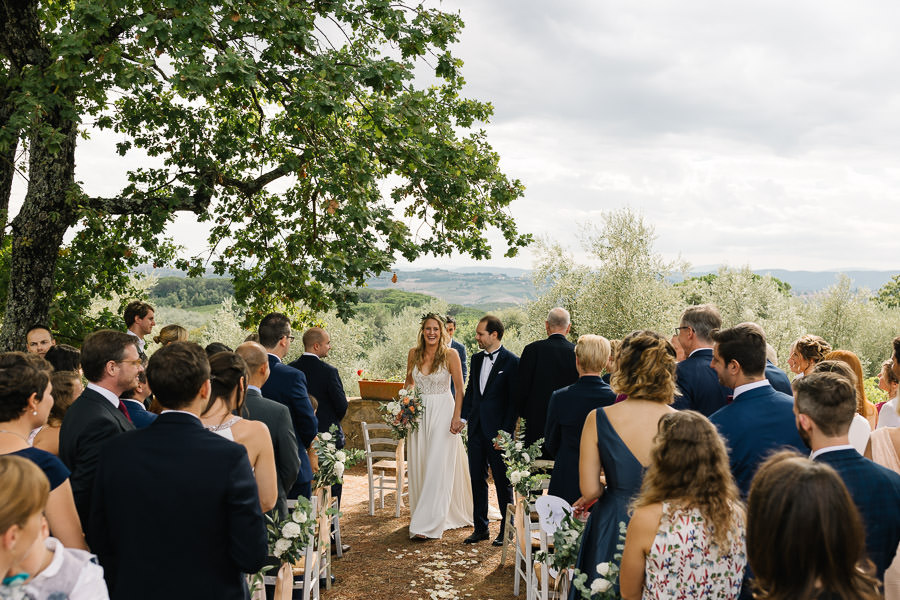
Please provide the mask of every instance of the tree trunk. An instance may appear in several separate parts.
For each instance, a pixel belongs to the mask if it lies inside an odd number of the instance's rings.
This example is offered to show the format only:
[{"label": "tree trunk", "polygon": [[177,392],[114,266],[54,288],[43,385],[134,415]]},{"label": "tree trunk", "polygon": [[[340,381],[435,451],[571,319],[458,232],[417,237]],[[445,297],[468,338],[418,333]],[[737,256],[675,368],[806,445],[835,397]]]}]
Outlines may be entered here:
[{"label": "tree trunk", "polygon": [[29,185],[22,208],[12,223],[12,249],[10,263],[10,280],[6,312],[0,334],[0,350],[15,350],[24,348],[25,331],[32,325],[46,322],[49,307],[54,295],[54,276],[59,252],[65,232],[76,223],[76,212],[66,197],[74,184],[74,156],[77,128],[73,122],[57,123],[58,130],[65,135],[65,141],[57,151],[51,152],[43,141],[34,136],[29,143]]},{"label": "tree trunk", "polygon": [[[8,131],[11,141],[6,151],[0,151],[0,247],[2,247],[5,236],[5,230],[8,220],[8,211],[12,185],[14,176],[14,164],[17,147],[17,137],[13,136],[13,132]],[[9,125],[9,121],[12,111],[12,104],[9,99],[10,91],[7,86],[0,83],[0,129],[7,130]],[[1,76],[8,77],[8,72],[1,72]]]}]

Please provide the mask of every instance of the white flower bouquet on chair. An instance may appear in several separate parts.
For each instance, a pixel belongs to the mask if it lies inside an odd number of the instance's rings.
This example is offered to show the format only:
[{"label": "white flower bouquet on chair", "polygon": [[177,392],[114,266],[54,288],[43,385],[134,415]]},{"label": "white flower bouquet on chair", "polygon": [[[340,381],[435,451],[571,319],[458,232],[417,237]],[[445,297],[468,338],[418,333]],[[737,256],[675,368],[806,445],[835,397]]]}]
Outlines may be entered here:
[{"label": "white flower bouquet on chair", "polygon": [[337,434],[337,425],[332,425],[329,431],[320,433],[312,444],[318,458],[318,470],[314,473],[313,482],[313,488],[330,487],[334,484],[343,484],[343,475],[346,470],[365,459],[365,452],[360,449],[337,449],[334,441]]},{"label": "white flower bouquet on chair", "polygon": [[541,454],[541,449],[544,439],[539,439],[526,448],[524,442],[525,420],[520,418],[518,426],[518,432],[514,438],[511,434],[503,430],[499,432],[496,440],[503,455],[503,460],[507,470],[507,477],[515,490],[519,495],[530,500],[534,498],[536,485],[540,480],[550,478],[545,474],[532,475],[532,467],[535,461]]}]

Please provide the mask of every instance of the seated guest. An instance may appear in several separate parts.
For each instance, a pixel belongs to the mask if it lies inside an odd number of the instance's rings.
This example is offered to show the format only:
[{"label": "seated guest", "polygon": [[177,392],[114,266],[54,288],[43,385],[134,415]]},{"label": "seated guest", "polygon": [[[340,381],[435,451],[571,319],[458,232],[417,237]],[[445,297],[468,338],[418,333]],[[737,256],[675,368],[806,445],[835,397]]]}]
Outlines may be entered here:
[{"label": "seated guest", "polygon": [[721,384],[715,372],[709,367],[713,357],[711,333],[721,327],[721,317],[717,308],[709,304],[688,307],[682,315],[680,325],[676,330],[676,340],[684,350],[686,357],[677,366],[676,382],[680,395],[676,397],[672,408],[696,410],[707,417],[726,405],[731,390]]},{"label": "seated guest", "polygon": [[588,575],[587,586],[597,577],[596,565],[613,559],[619,540],[619,523],[629,520],[628,506],[639,491],[645,467],[651,463],[651,449],[656,429],[655,425],[663,415],[674,412],[670,406],[675,394],[675,350],[667,340],[655,332],[645,330],[631,333],[623,340],[620,350],[617,369],[612,378],[613,389],[627,396],[624,400],[611,406],[595,409],[588,414],[583,427],[579,457],[579,483],[581,496],[573,506],[582,510],[594,505],[585,527],[576,567]]},{"label": "seated guest", "polygon": [[16,455],[31,460],[43,471],[50,483],[51,489],[45,512],[53,535],[58,538],[68,547],[86,549],[82,526],[75,506],[69,472],[60,459],[48,452],[28,445],[27,438],[30,431],[45,424],[53,404],[49,369],[40,369],[35,366],[30,355],[18,352],[0,354],[0,454]]},{"label": "seated guest", "polygon": [[839,476],[827,464],[814,462],[790,452],[782,452],[773,456],[761,465],[753,481],[749,496],[748,513],[747,550],[748,562],[754,576],[755,598],[792,600],[835,599],[879,600],[878,582],[872,575],[872,564],[866,557],[865,535],[860,515]]},{"label": "seated guest", "polygon": [[[869,422],[857,412],[853,416],[849,431],[849,439],[850,443],[860,454],[864,453],[869,441],[871,433],[871,428]],[[822,360],[813,367],[813,372],[830,372],[837,373],[847,378],[856,387],[857,377],[853,370],[847,362],[836,360]]]},{"label": "seated guest", "polygon": [[651,463],[644,477],[640,494],[634,502],[621,563],[620,586],[623,600],[646,598],[674,598],[678,597],[736,599],[740,593],[746,560],[745,515],[730,471],[727,450],[715,427],[703,416],[693,410],[664,415],[660,418],[651,456]]},{"label": "seated guest", "polygon": [[878,377],[878,384],[880,389],[886,392],[889,399],[876,407],[879,410],[877,428],[888,427],[895,427],[900,426],[900,405],[898,405],[898,391],[900,391],[900,382],[892,370],[892,362],[890,359],[883,362],[881,370]]},{"label": "seated guest", "polygon": [[78,373],[73,371],[54,371],[50,376],[53,405],[50,410],[46,425],[42,426],[34,438],[32,445],[57,456],[59,452],[59,431],[66,412],[83,390],[82,380]]},{"label": "seated guest", "polygon": [[[150,385],[165,410],[150,427],[113,438],[102,451],[96,473],[96,488],[87,536],[103,567],[112,600],[134,600],[170,598],[213,598],[225,600],[243,600],[247,590],[243,573],[255,573],[263,566],[267,553],[267,536],[255,481],[245,447],[206,430],[198,417],[211,400],[210,367],[203,349],[193,342],[174,342],[156,351],[149,361],[147,372]],[[152,506],[157,508],[136,518],[134,514],[134,506]]]},{"label": "seated guest", "polygon": [[241,414],[243,408],[248,371],[246,363],[239,355],[231,352],[221,352],[213,355],[209,360],[212,386],[209,402],[201,414],[201,421],[206,429],[229,440],[239,443],[246,448],[258,487],[261,508],[265,513],[275,507],[278,495],[276,470],[273,447],[267,426],[263,422],[245,419],[233,413]]},{"label": "seated guest", "polygon": [[58,344],[50,347],[44,357],[53,367],[54,371],[72,371],[81,373],[81,364],[80,351],[75,347],[65,344]]},{"label": "seated guest", "polygon": [[146,427],[156,419],[157,415],[147,410],[146,405],[147,399],[152,395],[147,379],[145,371],[138,373],[138,385],[134,388],[123,392],[120,398],[127,406],[132,422],[138,430]]},{"label": "seated guest", "polygon": [[864,386],[865,377],[860,360],[856,354],[850,351],[837,349],[832,351],[825,355],[824,360],[836,360],[841,361],[850,366],[855,376],[855,387],[857,391],[857,413],[866,419],[870,425],[870,429],[875,429],[877,424],[878,412],[876,408],[872,403],[868,401]]},{"label": "seated guest", "polygon": [[[4,578],[12,571],[11,577],[17,580],[15,566],[25,557],[40,534],[43,521],[43,512],[47,503],[50,489],[47,478],[33,462],[19,456],[0,456],[0,541],[0,573]],[[0,597],[6,597],[3,593],[6,589],[6,579],[0,587]],[[6,378],[0,372],[0,379]]]},{"label": "seated guest", "polygon": [[605,338],[595,335],[581,335],[575,346],[575,362],[579,377],[575,383],[555,391],[550,398],[544,435],[545,439],[544,447],[548,455],[555,459],[549,487],[549,494],[564,498],[568,503],[573,503],[581,496],[578,471],[581,432],[588,414],[595,409],[612,405],[615,400],[615,393],[599,376],[608,359],[610,344]]},{"label": "seated guest", "polygon": [[188,331],[183,327],[176,324],[171,324],[163,327],[157,335],[153,339],[154,342],[163,346],[176,341],[188,341]]},{"label": "seated guest", "polygon": [[765,333],[756,323],[743,323],[734,327],[717,331],[712,335],[715,342],[712,364],[723,386],[734,389],[732,402],[712,415],[710,419],[717,427],[729,448],[732,473],[743,497],[748,493],[751,480],[758,466],[773,450],[788,447],[801,451],[805,448],[794,423],[793,398],[774,389],[765,377],[766,351]]},{"label": "seated guest", "polygon": [[829,353],[832,349],[830,345],[820,336],[809,334],[802,336],[792,344],[789,360],[789,364],[793,372],[801,376],[811,373],[815,364],[825,359],[825,355]]},{"label": "seated guest", "polygon": [[856,408],[857,398],[853,383],[847,378],[837,373],[819,372],[794,381],[796,423],[801,436],[813,452],[811,458],[816,461],[828,464],[837,471],[847,487],[862,518],[866,533],[866,549],[876,568],[876,576],[880,580],[893,559],[900,540],[900,475],[865,458],[849,445],[848,432]]}]

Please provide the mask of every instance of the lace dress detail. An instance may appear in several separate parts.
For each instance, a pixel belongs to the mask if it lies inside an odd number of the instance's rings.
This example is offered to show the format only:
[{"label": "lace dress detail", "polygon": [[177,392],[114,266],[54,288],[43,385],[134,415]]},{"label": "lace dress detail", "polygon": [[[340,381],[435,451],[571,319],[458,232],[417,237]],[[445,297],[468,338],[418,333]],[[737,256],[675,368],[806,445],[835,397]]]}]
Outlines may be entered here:
[{"label": "lace dress detail", "polygon": [[415,385],[421,395],[441,395],[450,393],[450,381],[447,370],[442,367],[427,375],[420,371],[418,366],[414,366],[413,375]]}]

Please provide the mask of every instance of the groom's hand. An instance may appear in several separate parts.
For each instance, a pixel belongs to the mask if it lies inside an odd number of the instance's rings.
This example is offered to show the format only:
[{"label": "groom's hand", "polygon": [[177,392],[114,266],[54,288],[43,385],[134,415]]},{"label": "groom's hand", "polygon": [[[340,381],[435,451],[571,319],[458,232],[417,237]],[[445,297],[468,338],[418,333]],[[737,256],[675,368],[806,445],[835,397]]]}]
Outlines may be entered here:
[{"label": "groom's hand", "polygon": [[450,429],[450,433],[457,434],[461,432],[465,424],[465,422],[460,419],[454,418],[451,422]]}]

